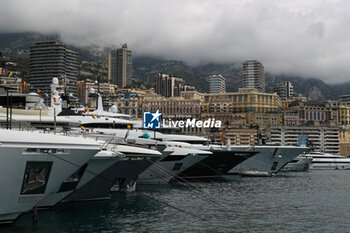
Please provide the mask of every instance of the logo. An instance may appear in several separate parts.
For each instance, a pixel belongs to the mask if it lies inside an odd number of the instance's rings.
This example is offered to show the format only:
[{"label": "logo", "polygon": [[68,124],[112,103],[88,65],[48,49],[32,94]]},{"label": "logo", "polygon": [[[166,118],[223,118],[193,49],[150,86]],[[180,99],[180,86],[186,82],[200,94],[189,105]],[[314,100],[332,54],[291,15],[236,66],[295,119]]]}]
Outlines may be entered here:
[{"label": "logo", "polygon": [[159,129],[161,126],[161,112],[160,114],[158,109],[157,112],[144,112],[143,119],[143,127],[147,129]]}]

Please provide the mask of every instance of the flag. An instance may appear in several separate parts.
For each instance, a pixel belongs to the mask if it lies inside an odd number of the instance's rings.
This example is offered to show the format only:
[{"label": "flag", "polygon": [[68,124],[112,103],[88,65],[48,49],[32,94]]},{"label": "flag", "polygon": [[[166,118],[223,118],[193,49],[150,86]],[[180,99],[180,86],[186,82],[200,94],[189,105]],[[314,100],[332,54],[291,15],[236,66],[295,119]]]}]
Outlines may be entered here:
[{"label": "flag", "polygon": [[83,126],[81,126],[81,130],[84,131],[85,129],[85,127]]},{"label": "flag", "polygon": [[26,88],[26,81],[23,80],[23,89],[25,92]]},{"label": "flag", "polygon": [[95,114],[91,114],[92,118],[95,119],[96,119],[94,115]]},{"label": "flag", "polygon": [[38,94],[40,95],[41,94],[41,90],[39,89],[37,89]]},{"label": "flag", "polygon": [[54,96],[53,98],[54,102],[56,102],[56,98]]},{"label": "flag", "polygon": [[11,77],[13,73],[14,72],[9,72],[8,75],[8,77]]}]

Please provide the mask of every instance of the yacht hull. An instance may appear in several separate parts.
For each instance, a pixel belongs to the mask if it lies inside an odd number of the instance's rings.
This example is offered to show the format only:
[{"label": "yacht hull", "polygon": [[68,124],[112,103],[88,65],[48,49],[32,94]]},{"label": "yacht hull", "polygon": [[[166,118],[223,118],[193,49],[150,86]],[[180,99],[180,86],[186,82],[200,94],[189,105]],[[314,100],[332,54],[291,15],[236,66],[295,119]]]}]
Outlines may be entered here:
[{"label": "yacht hull", "polygon": [[120,190],[124,188],[130,183],[136,180],[141,173],[156,161],[158,160],[160,156],[136,154],[133,155],[127,155],[106,169],[101,173],[80,187],[64,199],[64,201],[96,200],[105,197],[110,193],[111,189],[117,179]]},{"label": "yacht hull", "polygon": [[199,178],[219,178],[223,176],[230,170],[237,165],[241,163],[256,153],[252,151],[251,152],[239,151],[211,150],[213,154],[209,156],[203,160],[186,169],[178,175],[186,179]]},{"label": "yacht hull", "polygon": [[258,153],[240,164],[229,171],[228,174],[235,174],[246,175],[248,176],[252,174],[255,176],[258,174],[267,175],[272,175],[278,173],[285,165],[296,157],[301,154],[309,148],[303,147],[288,147],[262,146],[250,147],[239,146],[235,147],[232,147],[232,150],[239,150],[254,151]]},{"label": "yacht hull", "polygon": [[281,171],[286,172],[306,172],[308,171],[310,167],[312,162],[312,158],[300,157],[299,159],[297,156],[297,161],[293,162],[294,161],[289,162],[286,166],[281,169]]},{"label": "yacht hull", "polygon": [[[0,163],[0,184],[2,188],[0,198],[0,223],[11,223],[22,213],[29,211],[47,196],[58,188],[65,178],[69,176],[69,170],[73,167],[76,169],[72,164],[77,163],[86,163],[97,151],[97,146],[93,149],[63,149],[64,153],[56,152],[55,145],[41,143],[36,143],[34,138],[41,135],[27,132],[13,132],[7,131],[7,137],[18,137],[22,136],[22,141],[26,137],[31,137],[32,142],[16,142],[5,139],[1,141],[0,148],[1,159],[6,162]],[[61,138],[51,137],[54,140]],[[54,147],[51,149],[47,148]]]},{"label": "yacht hull", "polygon": [[151,166],[141,174],[137,181],[137,184],[168,184],[171,179],[177,180],[177,175],[181,173],[193,165],[198,163],[207,157],[209,155],[189,155],[187,156],[181,156],[184,158],[171,161],[167,160],[168,156],[163,160],[156,163]]},{"label": "yacht hull", "polygon": [[[119,161],[120,161],[121,157],[117,156],[110,156],[104,157],[100,156],[98,157],[94,156],[88,163],[88,165],[84,171],[84,172],[75,188],[73,188],[67,191],[66,190],[61,192],[59,191],[55,193],[49,195],[49,196],[39,203],[41,208],[42,207],[52,207],[54,206],[69,195],[73,193],[77,190],[83,187],[90,182],[97,176],[102,176],[102,177],[102,178],[109,179],[109,177],[103,177],[101,173],[112,166]],[[103,183],[102,183],[98,186],[103,187]]]}]

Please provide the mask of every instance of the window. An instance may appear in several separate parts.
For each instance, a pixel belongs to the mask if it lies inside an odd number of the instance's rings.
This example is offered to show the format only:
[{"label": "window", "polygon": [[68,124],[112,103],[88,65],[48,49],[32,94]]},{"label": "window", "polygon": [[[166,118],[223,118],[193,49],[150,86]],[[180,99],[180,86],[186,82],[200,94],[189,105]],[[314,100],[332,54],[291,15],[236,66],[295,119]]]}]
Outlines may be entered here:
[{"label": "window", "polygon": [[184,163],[175,163],[174,167],[173,168],[174,171],[180,170],[183,164]]},{"label": "window", "polygon": [[21,195],[30,194],[44,194],[46,189],[46,187],[50,173],[52,165],[52,162],[29,161],[28,161],[25,169],[22,186],[21,191]]},{"label": "window", "polygon": [[279,162],[273,162],[273,164],[271,168],[272,171],[276,170],[278,163]]},{"label": "window", "polygon": [[61,187],[60,187],[58,192],[62,192],[74,190],[78,184],[85,171],[88,164],[86,164],[83,166],[75,172],[62,183]]}]

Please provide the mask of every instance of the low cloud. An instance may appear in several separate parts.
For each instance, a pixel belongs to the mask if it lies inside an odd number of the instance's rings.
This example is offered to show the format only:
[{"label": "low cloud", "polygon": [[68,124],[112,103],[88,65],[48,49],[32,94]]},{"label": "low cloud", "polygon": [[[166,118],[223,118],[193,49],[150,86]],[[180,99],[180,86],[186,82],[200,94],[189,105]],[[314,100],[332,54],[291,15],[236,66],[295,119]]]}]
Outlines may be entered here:
[{"label": "low cloud", "polygon": [[154,0],[135,0],[131,1],[111,0],[100,1],[96,0],[15,0],[3,1],[0,11],[0,32],[16,32],[35,31],[43,33],[59,33],[64,41],[78,46],[97,45],[102,47],[116,45],[127,42],[134,55],[152,55],[166,58],[183,60],[192,65],[208,62],[218,62],[223,63],[240,62],[247,59],[259,59],[264,65],[266,71],[273,73],[280,73],[319,78],[329,83],[350,81],[350,61],[350,30],[348,26],[350,21],[350,1],[318,1],[242,0],[238,1],[226,0],[217,1],[189,0],[168,1]]}]

